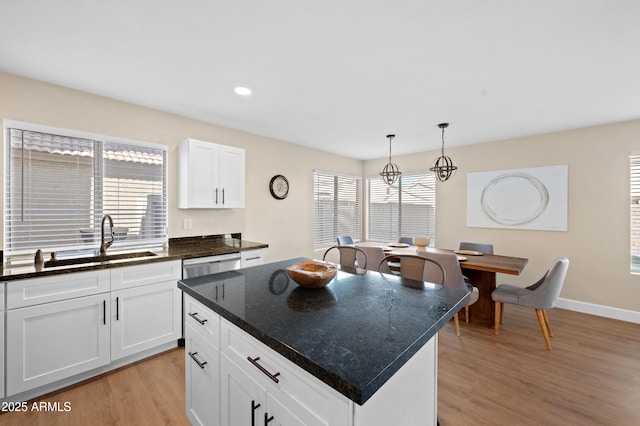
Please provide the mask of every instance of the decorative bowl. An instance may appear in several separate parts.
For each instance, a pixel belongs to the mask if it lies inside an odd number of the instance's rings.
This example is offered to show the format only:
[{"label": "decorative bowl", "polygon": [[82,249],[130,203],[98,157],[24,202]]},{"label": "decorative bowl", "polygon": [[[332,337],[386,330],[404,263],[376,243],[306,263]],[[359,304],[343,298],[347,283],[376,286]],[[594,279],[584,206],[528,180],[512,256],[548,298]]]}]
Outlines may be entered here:
[{"label": "decorative bowl", "polygon": [[426,237],[413,237],[413,245],[417,246],[420,250],[420,248],[425,248],[429,245],[430,241],[430,239]]},{"label": "decorative bowl", "polygon": [[286,268],[289,277],[299,285],[306,288],[321,288],[328,284],[335,276],[337,272],[337,269],[335,265],[329,263],[312,260],[303,260],[305,261],[298,262]]}]

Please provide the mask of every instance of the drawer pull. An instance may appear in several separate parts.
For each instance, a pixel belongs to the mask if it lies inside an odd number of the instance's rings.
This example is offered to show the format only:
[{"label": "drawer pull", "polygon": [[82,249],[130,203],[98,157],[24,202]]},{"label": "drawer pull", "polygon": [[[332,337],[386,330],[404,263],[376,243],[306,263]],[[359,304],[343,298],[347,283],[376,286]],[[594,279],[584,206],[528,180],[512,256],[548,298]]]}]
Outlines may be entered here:
[{"label": "drawer pull", "polygon": [[191,317],[202,325],[204,325],[207,320],[208,319],[201,319],[197,317],[198,313],[196,312],[194,313],[188,313],[189,317],[190,315]]},{"label": "drawer pull", "polygon": [[252,412],[251,416],[251,426],[256,426],[255,423],[255,413],[256,409],[260,407],[262,405],[259,403],[255,404],[255,400],[252,400],[251,403],[251,408]]},{"label": "drawer pull", "polygon": [[260,259],[260,256],[254,256],[256,257],[247,258],[244,260],[248,261]]},{"label": "drawer pull", "polygon": [[261,357],[257,357],[253,359],[251,357],[247,357],[247,360],[250,362],[273,381],[276,383],[279,383],[279,379],[277,378],[280,374],[280,372],[275,372],[277,373],[273,374],[268,371],[262,366],[257,362],[260,358]]},{"label": "drawer pull", "polygon": [[189,355],[196,363],[201,369],[204,369],[207,363],[206,361],[202,362],[198,360],[195,356],[196,354],[197,356],[197,352],[188,352]]}]

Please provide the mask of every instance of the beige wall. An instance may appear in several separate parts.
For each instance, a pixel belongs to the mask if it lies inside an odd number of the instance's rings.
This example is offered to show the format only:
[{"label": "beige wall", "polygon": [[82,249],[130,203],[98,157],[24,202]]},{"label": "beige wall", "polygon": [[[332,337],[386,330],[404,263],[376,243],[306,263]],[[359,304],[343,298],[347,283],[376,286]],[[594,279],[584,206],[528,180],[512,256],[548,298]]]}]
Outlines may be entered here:
[{"label": "beige wall", "polygon": [[[561,297],[640,312],[640,277],[629,274],[629,200],[628,153],[640,150],[640,120],[565,132],[456,148],[447,150],[459,167],[457,175],[450,181],[438,184],[437,227],[438,246],[454,248],[461,239],[493,243],[497,253],[526,257],[531,260],[521,277],[499,276],[500,281],[524,285],[538,278],[557,255],[566,255],[572,262]],[[294,145],[72,90],[0,73],[0,117],[164,144],[170,146],[169,231],[171,237],[236,232],[242,232],[245,239],[268,243],[266,261],[272,261],[299,256],[313,257],[313,189],[312,170],[319,169],[366,176],[376,174],[386,159],[363,162]],[[553,165],[569,165],[569,232],[548,232],[466,228],[466,174],[470,172]],[[247,164],[246,179],[246,208],[227,210],[177,210],[177,143],[189,137],[245,148]],[[435,151],[393,158],[404,172],[423,171],[439,153]],[[268,192],[268,182],[275,173],[287,176],[291,185],[290,195],[283,201],[274,200]],[[193,230],[182,230],[183,218],[192,217]]]},{"label": "beige wall", "polygon": [[[461,240],[493,243],[496,253],[529,258],[529,263],[520,277],[498,275],[499,282],[523,285],[533,282],[543,274],[556,256],[563,255],[570,259],[570,267],[561,296],[568,299],[636,311],[640,311],[640,277],[629,273],[629,152],[640,150],[640,120],[450,149],[445,150],[454,160],[459,169],[455,177],[448,181],[437,185],[437,222],[436,238],[438,247],[455,248]],[[466,174],[472,172],[564,164],[569,166],[569,203],[568,232],[534,231],[472,228],[466,227]],[[416,155],[393,157],[403,171],[425,170],[440,153],[430,152]],[[376,174],[386,160],[366,161],[364,169],[365,175]]]},{"label": "beige wall", "polygon": [[[169,237],[242,232],[245,239],[269,244],[265,259],[271,261],[300,256],[313,257],[313,169],[339,171],[356,175],[361,175],[362,162],[239,131],[221,127],[134,105],[6,74],[0,73],[0,118],[22,121],[169,145]],[[182,210],[177,208],[177,145],[187,137],[240,147],[246,149],[246,208],[222,210]],[[288,178],[291,188],[288,198],[281,201],[273,199],[269,193],[268,184],[274,174],[283,174]],[[192,218],[192,230],[183,230],[184,218]]]}]

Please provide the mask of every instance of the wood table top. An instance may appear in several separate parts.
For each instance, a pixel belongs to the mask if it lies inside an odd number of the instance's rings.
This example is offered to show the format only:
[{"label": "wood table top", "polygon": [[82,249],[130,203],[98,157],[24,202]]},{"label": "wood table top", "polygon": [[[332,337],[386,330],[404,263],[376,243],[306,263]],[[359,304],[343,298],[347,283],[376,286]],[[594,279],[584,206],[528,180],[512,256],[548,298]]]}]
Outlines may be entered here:
[{"label": "wood table top", "polygon": [[[462,269],[470,269],[488,272],[501,273],[513,275],[519,275],[528,263],[528,259],[524,258],[510,256],[485,254],[479,255],[468,255],[466,254],[462,257],[466,259],[459,262]],[[389,255],[398,254],[416,254],[417,250],[416,246],[402,247],[389,247],[387,244],[375,242],[363,242],[355,245],[361,245],[378,246],[392,249],[385,252]],[[425,251],[434,252],[440,252],[453,253],[455,250],[447,249],[442,249],[427,247]]]}]

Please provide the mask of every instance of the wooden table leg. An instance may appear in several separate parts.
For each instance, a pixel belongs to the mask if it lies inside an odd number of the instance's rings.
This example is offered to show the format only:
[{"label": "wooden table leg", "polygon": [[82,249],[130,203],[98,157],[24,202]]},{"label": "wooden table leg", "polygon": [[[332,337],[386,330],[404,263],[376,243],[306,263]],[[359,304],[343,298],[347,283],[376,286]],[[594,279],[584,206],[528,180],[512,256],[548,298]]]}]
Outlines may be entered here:
[{"label": "wooden table leg", "polygon": [[470,284],[478,288],[479,293],[479,297],[478,301],[469,307],[470,313],[469,321],[473,323],[489,326],[493,326],[495,307],[491,297],[491,293],[496,287],[496,274],[493,272],[465,269],[464,274],[468,279]]}]

